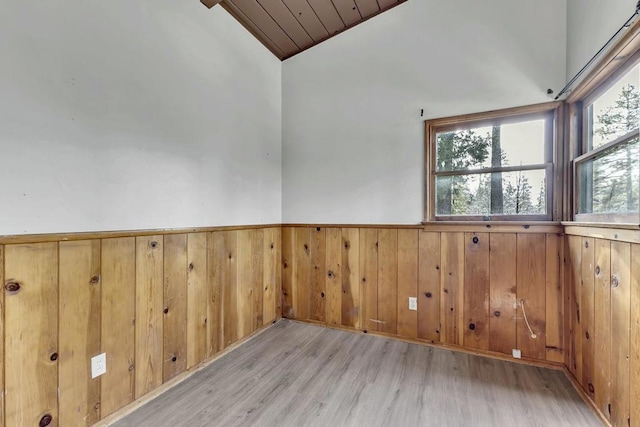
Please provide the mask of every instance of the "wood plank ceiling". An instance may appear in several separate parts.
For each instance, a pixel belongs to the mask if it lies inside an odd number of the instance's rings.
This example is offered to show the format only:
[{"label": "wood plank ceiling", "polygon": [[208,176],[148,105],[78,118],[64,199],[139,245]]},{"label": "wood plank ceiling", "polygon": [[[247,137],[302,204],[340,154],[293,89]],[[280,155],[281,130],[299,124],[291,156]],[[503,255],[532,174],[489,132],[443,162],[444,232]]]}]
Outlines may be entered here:
[{"label": "wood plank ceiling", "polygon": [[282,60],[286,59],[328,39],[372,17],[406,1],[407,0],[200,0],[204,5],[210,8],[219,3],[273,53]]}]

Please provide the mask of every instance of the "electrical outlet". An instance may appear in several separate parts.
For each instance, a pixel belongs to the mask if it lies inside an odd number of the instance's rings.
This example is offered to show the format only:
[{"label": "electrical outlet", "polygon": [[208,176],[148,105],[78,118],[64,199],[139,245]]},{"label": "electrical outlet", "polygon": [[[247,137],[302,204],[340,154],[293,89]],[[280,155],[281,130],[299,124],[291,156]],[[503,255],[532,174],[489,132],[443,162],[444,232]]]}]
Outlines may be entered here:
[{"label": "electrical outlet", "polygon": [[416,311],[417,311],[417,298],[415,297],[409,297],[409,310]]},{"label": "electrical outlet", "polygon": [[92,379],[102,375],[106,373],[106,353],[103,353],[91,358],[91,367]]},{"label": "electrical outlet", "polygon": [[512,352],[513,358],[520,359],[521,357],[521,350],[517,349],[513,349]]}]

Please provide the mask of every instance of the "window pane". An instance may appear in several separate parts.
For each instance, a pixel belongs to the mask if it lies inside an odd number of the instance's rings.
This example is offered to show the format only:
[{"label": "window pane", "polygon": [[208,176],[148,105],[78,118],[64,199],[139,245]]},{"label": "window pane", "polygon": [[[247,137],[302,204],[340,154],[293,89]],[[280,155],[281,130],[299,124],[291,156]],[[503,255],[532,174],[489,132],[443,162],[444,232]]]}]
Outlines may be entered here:
[{"label": "window pane", "polygon": [[577,168],[580,192],[578,213],[639,213],[640,177],[640,147],[637,136],[629,142],[615,146],[598,157],[589,161],[579,164]]},{"label": "window pane", "polygon": [[590,105],[587,112],[588,134],[588,150],[593,149],[624,135],[639,126],[640,120],[640,63],[620,79],[606,92]]},{"label": "window pane", "polygon": [[437,165],[437,171],[449,171],[508,166],[539,164],[545,163],[545,119],[536,120],[492,126],[471,128],[457,131],[438,133],[436,137],[437,145],[436,161]]},{"label": "window pane", "polygon": [[436,216],[463,215],[488,216],[495,215],[546,215],[546,191],[545,170],[533,170],[531,171],[507,172],[488,174],[477,174],[462,176],[442,176],[436,177]]}]

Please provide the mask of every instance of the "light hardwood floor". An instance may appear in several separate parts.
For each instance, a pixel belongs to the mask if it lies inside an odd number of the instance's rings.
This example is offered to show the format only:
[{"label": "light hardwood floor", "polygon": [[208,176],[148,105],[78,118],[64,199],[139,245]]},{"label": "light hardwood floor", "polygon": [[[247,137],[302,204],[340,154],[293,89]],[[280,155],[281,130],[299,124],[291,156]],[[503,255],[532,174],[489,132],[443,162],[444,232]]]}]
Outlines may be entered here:
[{"label": "light hardwood floor", "polygon": [[368,335],[347,332],[283,320],[203,370],[114,424],[119,427],[134,426],[452,426],[599,426],[599,422],[560,371],[528,366]]}]

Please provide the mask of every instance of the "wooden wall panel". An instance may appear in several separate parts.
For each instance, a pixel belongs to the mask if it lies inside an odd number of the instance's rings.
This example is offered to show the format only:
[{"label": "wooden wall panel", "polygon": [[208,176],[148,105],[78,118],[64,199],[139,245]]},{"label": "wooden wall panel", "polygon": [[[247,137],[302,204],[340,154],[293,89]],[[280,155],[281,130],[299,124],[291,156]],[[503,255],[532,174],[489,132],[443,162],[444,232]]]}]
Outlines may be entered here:
[{"label": "wooden wall panel", "polygon": [[631,426],[636,427],[640,426],[640,244],[635,244],[631,246],[631,283],[630,287],[631,295],[630,299],[631,315],[630,346],[630,416]]},{"label": "wooden wall panel", "polygon": [[[0,295],[0,332],[6,339],[0,343],[0,391],[0,399],[6,395],[6,407],[0,406],[0,425],[38,425],[51,419],[51,425],[91,425],[201,363],[221,350],[226,339],[233,343],[279,317],[281,270],[281,227],[249,227],[225,231],[163,234],[100,238],[100,233],[92,234],[95,240],[72,239],[58,242],[0,245],[0,275],[9,289]],[[90,358],[103,352],[107,355],[107,372],[98,378],[91,379]],[[338,263],[342,255],[341,229],[337,230]],[[246,305],[238,297],[239,277],[242,284]],[[7,362],[13,365],[3,379]],[[223,296],[228,300],[223,314]]]},{"label": "wooden wall panel", "polygon": [[208,300],[208,290],[207,285],[208,281],[207,252],[207,233],[192,233],[187,236],[187,326],[187,370],[203,362],[207,356],[207,352]]},{"label": "wooden wall panel", "polygon": [[310,318],[310,295],[311,265],[310,238],[310,228],[294,228],[294,252],[295,261],[293,265],[293,286],[296,290],[296,296],[295,307],[296,311],[294,314],[295,318],[303,320]]},{"label": "wooden wall panel", "polygon": [[632,246],[628,243],[611,241],[611,260],[612,288],[611,292],[612,314],[612,331],[611,376],[612,380],[611,389],[611,420],[614,426],[622,426],[629,425],[630,411],[630,309],[631,287],[630,268],[631,257],[630,250]]},{"label": "wooden wall panel", "polygon": [[594,289],[595,269],[595,250],[594,252],[595,240],[592,238],[582,238],[581,243],[581,312],[582,356],[582,378],[579,378],[582,386],[589,394],[591,399],[594,399],[594,383],[595,358],[595,344],[593,339],[594,329],[594,301],[595,293]]},{"label": "wooden wall panel", "polygon": [[[519,309],[516,328],[517,334],[517,346],[522,352],[523,357],[542,360],[546,358],[545,319],[546,312],[545,307],[546,297],[545,293],[546,277],[546,249],[545,234],[518,234],[517,239],[517,301]],[[525,314],[533,333],[531,333],[524,319]]]},{"label": "wooden wall panel", "polygon": [[250,334],[254,329],[254,319],[253,314],[254,304],[253,300],[254,284],[254,277],[252,269],[253,257],[252,258],[253,243],[252,241],[255,237],[252,230],[239,230],[238,235],[237,276],[238,280],[237,285],[237,304],[238,326],[238,335],[241,337]]},{"label": "wooden wall panel", "polygon": [[332,1],[342,20],[347,27],[354,24],[361,20],[362,17],[356,5],[354,0],[332,0]]},{"label": "wooden wall panel", "polygon": [[398,236],[398,230],[394,229],[380,229],[378,232],[378,311],[379,331],[393,334],[397,334],[397,320],[398,316],[397,309],[398,287],[398,264],[397,260],[398,250],[397,242]]},{"label": "wooden wall panel", "polygon": [[360,230],[360,270],[362,278],[360,279],[361,311],[361,318],[360,322],[361,326],[364,331],[378,331],[378,325],[378,230],[368,228],[364,228]]},{"label": "wooden wall panel", "polygon": [[207,273],[206,288],[207,329],[206,334],[206,356],[211,357],[218,351],[227,347],[238,339],[237,325],[238,321],[237,312],[237,231],[218,231],[207,233],[206,252]]},{"label": "wooden wall panel", "polygon": [[212,356],[219,350],[225,348],[235,342],[240,338],[238,326],[239,322],[238,307],[238,277],[237,273],[238,253],[238,231],[222,231],[210,233],[207,247],[209,271],[208,302],[208,356]]},{"label": "wooden wall panel", "polygon": [[135,339],[136,257],[136,249],[135,238],[131,237],[108,239],[102,240],[101,261],[101,277],[102,295],[101,312],[102,316],[101,327],[102,351],[106,353],[107,363],[107,373],[101,376],[101,416],[104,417],[133,401],[135,394]]},{"label": "wooden wall panel", "polygon": [[252,313],[252,325],[251,332],[255,331],[263,325],[264,321],[263,307],[264,301],[264,230],[261,229],[251,230],[251,262],[250,269],[252,277],[251,281],[252,287],[252,298],[253,302]]},{"label": "wooden wall panel", "polygon": [[582,346],[582,338],[580,317],[581,295],[581,254],[582,254],[580,237],[574,236],[569,236],[569,253],[571,273],[571,282],[566,285],[571,295],[571,332],[572,338],[571,347],[572,359],[569,367],[574,376],[577,380],[582,378],[582,358],[581,354]]},{"label": "wooden wall panel", "polygon": [[367,17],[377,13],[380,9],[376,0],[355,0],[357,6],[360,13],[363,17]]},{"label": "wooden wall panel", "polygon": [[402,337],[417,338],[418,334],[418,318],[417,311],[409,310],[408,302],[410,297],[418,298],[418,276],[419,230],[406,230],[402,229],[397,231],[397,262],[398,302],[397,311],[398,315],[397,324],[397,334]]},{"label": "wooden wall panel", "polygon": [[598,408],[606,417],[610,417],[609,409],[610,395],[610,379],[611,331],[611,246],[609,240],[595,239],[595,248],[594,309],[594,363],[595,367],[593,384],[595,397],[594,402]]},{"label": "wooden wall panel", "polygon": [[310,310],[309,315],[309,319],[321,322],[325,321],[326,311],[327,259],[326,229],[322,227],[309,228],[311,269],[310,273],[309,304]]},{"label": "wooden wall panel", "polygon": [[341,318],[343,326],[351,327],[356,329],[360,329],[360,266],[360,230],[356,228],[344,228],[341,230],[342,236],[342,283]]},{"label": "wooden wall panel", "polygon": [[465,246],[464,299],[464,340],[463,345],[468,348],[489,349],[489,299],[490,295],[489,276],[490,261],[489,257],[490,241],[488,233],[465,233]]},{"label": "wooden wall panel", "polygon": [[315,13],[321,21],[323,25],[331,35],[335,34],[344,29],[345,25],[333,4],[330,3],[324,0],[307,0],[309,4],[313,9]]},{"label": "wooden wall panel", "polygon": [[546,234],[546,313],[545,317],[546,321],[546,359],[553,362],[564,363],[564,295],[563,278],[561,274],[561,268],[564,249],[563,239],[557,234]]},{"label": "wooden wall panel", "polygon": [[517,270],[517,235],[510,233],[496,233],[490,235],[490,268],[490,289],[489,350],[505,354],[511,354],[512,350],[516,348],[516,314]]},{"label": "wooden wall panel", "polygon": [[[5,344],[4,333],[5,293],[3,290],[0,294],[0,337],[3,337],[0,340],[0,390],[3,390],[0,393],[0,426],[5,426],[5,397],[4,364]],[[4,246],[0,244],[0,283],[4,286],[5,282],[4,265],[5,267],[4,256]]]},{"label": "wooden wall panel", "polygon": [[137,399],[163,384],[163,307],[164,303],[163,280],[163,235],[136,237],[136,282],[135,361],[135,394]]},{"label": "wooden wall panel", "polygon": [[100,272],[101,244],[100,240],[61,242],[59,248],[59,347],[58,353],[59,395],[59,425],[90,425],[100,420],[100,396],[101,382],[100,377],[92,379],[90,359],[101,353],[101,293]]},{"label": "wooden wall panel", "polygon": [[5,249],[5,271],[6,285],[4,318],[5,322],[5,366],[10,367],[5,373],[6,412],[5,421],[7,426],[38,425],[44,416],[52,417],[54,425],[58,423],[58,364],[57,360],[58,344],[58,243],[43,243],[41,244],[7,245]]},{"label": "wooden wall panel", "polygon": [[440,255],[440,233],[426,232],[419,232],[419,266],[418,317],[418,338],[435,342],[440,341],[440,288],[441,278]]},{"label": "wooden wall panel", "polygon": [[299,48],[304,48],[313,44],[313,40],[287,7],[282,1],[264,0],[257,0],[258,2],[264,9],[277,23],[294,42]]},{"label": "wooden wall panel", "polygon": [[325,273],[326,305],[326,322],[330,325],[342,325],[342,269],[341,265],[342,259],[342,230],[339,228],[326,228],[326,266]]},{"label": "wooden wall panel", "polygon": [[282,313],[283,318],[295,318],[295,303],[297,300],[294,294],[295,290],[294,283],[294,265],[296,257],[294,253],[295,243],[295,229],[290,227],[283,227],[282,232]]},{"label": "wooden wall panel", "polygon": [[464,332],[462,327],[464,315],[463,311],[464,285],[464,233],[443,232],[441,235],[441,266],[442,270],[441,281],[441,341],[448,344],[458,345],[462,345]]},{"label": "wooden wall panel", "polygon": [[164,281],[163,356],[163,383],[179,374],[187,369],[187,277],[188,267],[187,234],[164,235]]},{"label": "wooden wall panel", "polygon": [[281,234],[280,229],[274,228],[264,229],[264,242],[263,253],[264,259],[262,262],[264,266],[263,271],[263,282],[264,286],[263,305],[263,324],[271,323],[279,318],[278,301],[280,297],[279,287],[280,279],[280,275],[278,274],[280,262]]}]

